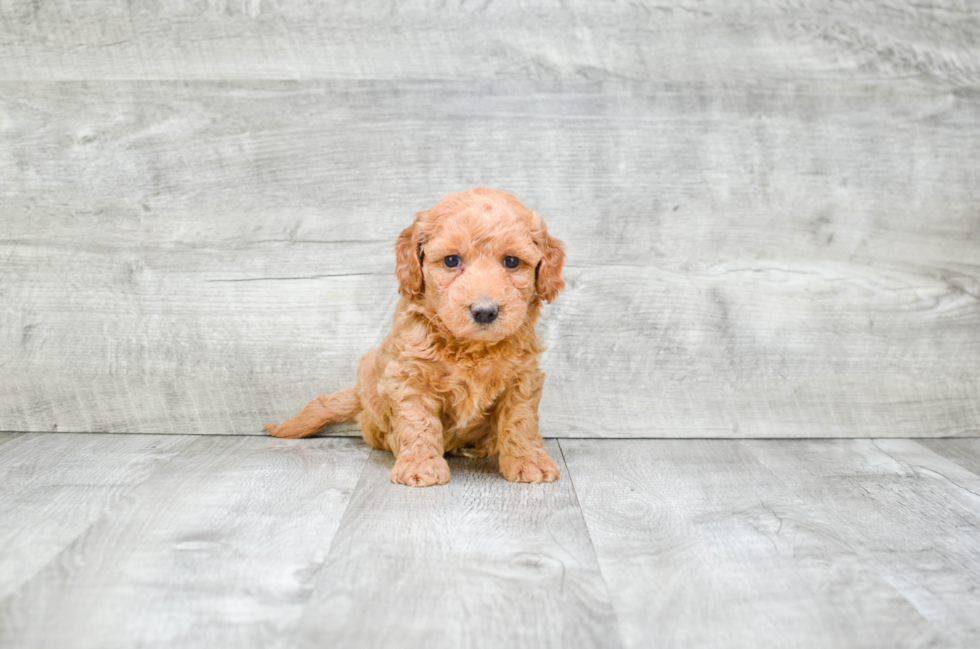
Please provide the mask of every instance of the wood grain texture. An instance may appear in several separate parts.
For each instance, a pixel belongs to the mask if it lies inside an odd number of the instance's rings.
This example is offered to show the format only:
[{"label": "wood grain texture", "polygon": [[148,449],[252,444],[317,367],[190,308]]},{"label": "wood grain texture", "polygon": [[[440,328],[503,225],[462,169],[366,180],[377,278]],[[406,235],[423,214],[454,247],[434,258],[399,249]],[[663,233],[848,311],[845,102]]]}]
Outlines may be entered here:
[{"label": "wood grain texture", "polygon": [[124,507],[126,496],[163,465],[192,442],[192,438],[167,436],[122,436],[118,438],[95,435],[77,435],[28,433],[3,435],[0,439],[0,599],[10,595],[100,519]]},{"label": "wood grain texture", "polygon": [[921,440],[921,444],[931,451],[952,461],[975,474],[980,475],[980,439],[974,438],[967,439],[947,439]]},{"label": "wood grain texture", "polygon": [[933,623],[954,647],[973,647],[980,642],[980,548],[976,538],[980,523],[980,477],[912,440],[787,441],[781,444],[753,439],[741,443],[794,492],[820,510],[863,560],[909,600],[918,612]]},{"label": "wood grain texture", "polygon": [[[0,645],[7,647],[280,647],[309,599],[311,581],[324,559],[369,451],[360,441],[326,439],[294,441],[249,437],[190,438],[186,448],[125,498],[127,505],[105,515],[27,582],[0,601]],[[108,436],[124,439],[151,439],[144,436]]]},{"label": "wood grain texture", "polygon": [[851,546],[847,531],[837,528],[818,507],[798,496],[734,440],[562,440],[561,445],[618,618],[625,646],[758,647],[908,647],[943,646],[942,630],[932,625]]},{"label": "wood grain texture", "polygon": [[444,79],[625,79],[713,83],[772,81],[796,83],[844,72],[863,77],[886,77],[971,86],[980,81],[980,8],[967,0],[938,0],[928,3],[816,0],[730,3],[723,0],[658,2],[654,0],[605,2],[499,2],[487,3],[378,0],[355,3],[280,0],[275,3],[161,0],[110,1],[76,0],[70,3],[33,3],[28,0],[4,0],[0,7],[0,78],[12,80],[58,79],[304,79],[315,78],[423,80]]},{"label": "wood grain texture", "polygon": [[980,260],[980,5],[959,0],[923,3],[817,1],[548,3],[310,2],[243,3],[162,1],[41,3],[1,0],[0,22],[0,430],[249,434],[292,413],[311,396],[349,385],[358,356],[381,340],[394,306],[391,242],[413,215],[449,191],[482,184],[509,189],[538,209],[569,248],[568,289],[540,324],[548,350],[542,428],[548,436],[781,437],[963,436],[980,434]]},{"label": "wood grain texture", "polygon": [[0,184],[4,189],[1,244],[0,429],[258,434],[261,424],[290,414],[311,396],[350,384],[358,356],[382,339],[396,300],[391,242],[415,211],[433,204],[444,191],[479,184],[506,187],[538,209],[569,248],[568,289],[539,324],[548,349],[542,427],[548,436],[801,437],[972,435],[979,431],[980,287],[977,154],[980,150],[980,95],[901,79],[867,79],[850,73],[802,82],[733,87],[620,81],[440,83],[258,82],[179,82],[5,83],[0,94]]},{"label": "wood grain texture", "polygon": [[[508,484],[498,472],[495,461],[451,458],[452,479],[447,486],[413,489],[389,483],[392,454],[375,450],[368,462],[322,571],[317,576],[313,596],[293,641],[299,647],[345,646],[370,647],[617,647],[619,639],[609,600],[571,484],[567,477],[547,485]],[[557,442],[547,442],[548,451],[565,472]]]}]

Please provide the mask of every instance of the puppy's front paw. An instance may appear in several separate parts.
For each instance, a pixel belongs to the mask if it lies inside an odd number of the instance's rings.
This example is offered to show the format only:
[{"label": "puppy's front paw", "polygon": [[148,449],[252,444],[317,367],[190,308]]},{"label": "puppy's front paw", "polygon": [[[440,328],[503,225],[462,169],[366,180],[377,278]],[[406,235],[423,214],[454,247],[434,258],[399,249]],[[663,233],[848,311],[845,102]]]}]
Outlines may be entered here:
[{"label": "puppy's front paw", "polygon": [[560,476],[560,472],[554,460],[545,453],[522,457],[517,457],[501,455],[499,459],[500,470],[506,479],[513,482],[538,483],[556,481]]},{"label": "puppy's front paw", "polygon": [[391,482],[416,487],[423,487],[448,483],[450,476],[450,472],[448,464],[442,456],[430,457],[421,457],[404,454],[396,460],[391,472]]}]

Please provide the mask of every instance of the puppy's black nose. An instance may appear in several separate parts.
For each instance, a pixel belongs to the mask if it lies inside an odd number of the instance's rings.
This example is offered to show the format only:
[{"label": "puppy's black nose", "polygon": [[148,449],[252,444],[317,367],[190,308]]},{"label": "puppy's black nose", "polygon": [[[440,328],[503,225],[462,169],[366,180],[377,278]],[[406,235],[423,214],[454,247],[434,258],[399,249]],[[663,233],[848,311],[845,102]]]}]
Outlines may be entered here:
[{"label": "puppy's black nose", "polygon": [[499,309],[497,305],[487,300],[481,300],[469,307],[474,321],[480,324],[488,324],[494,321],[498,317]]}]

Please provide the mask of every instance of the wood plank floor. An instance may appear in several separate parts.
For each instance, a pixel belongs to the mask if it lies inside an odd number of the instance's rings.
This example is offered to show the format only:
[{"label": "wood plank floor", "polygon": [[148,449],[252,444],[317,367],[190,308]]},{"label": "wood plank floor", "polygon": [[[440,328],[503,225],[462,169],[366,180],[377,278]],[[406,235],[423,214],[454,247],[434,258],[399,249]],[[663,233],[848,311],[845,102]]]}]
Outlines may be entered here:
[{"label": "wood plank floor", "polygon": [[980,447],[977,439],[705,440],[551,440],[548,445],[564,476],[552,486],[512,485],[498,475],[494,460],[452,459],[453,480],[444,487],[416,490],[389,484],[390,454],[370,451],[360,440],[329,438],[298,440],[229,436],[0,433],[0,647],[497,647],[976,647],[980,642]]}]

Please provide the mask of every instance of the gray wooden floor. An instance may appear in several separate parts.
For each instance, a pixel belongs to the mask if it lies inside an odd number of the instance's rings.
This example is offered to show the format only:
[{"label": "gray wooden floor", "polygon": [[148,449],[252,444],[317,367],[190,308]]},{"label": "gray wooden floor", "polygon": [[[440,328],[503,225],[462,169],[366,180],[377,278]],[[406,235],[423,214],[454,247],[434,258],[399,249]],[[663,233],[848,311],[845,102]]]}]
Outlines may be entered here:
[{"label": "gray wooden floor", "polygon": [[226,436],[24,433],[0,435],[0,647],[20,647],[570,647],[977,647],[980,641],[980,440],[552,440],[547,443],[564,473],[559,483],[538,486],[509,484],[498,475],[493,461],[453,459],[450,485],[420,490],[389,484],[390,456],[353,439],[321,438],[303,440]]}]

